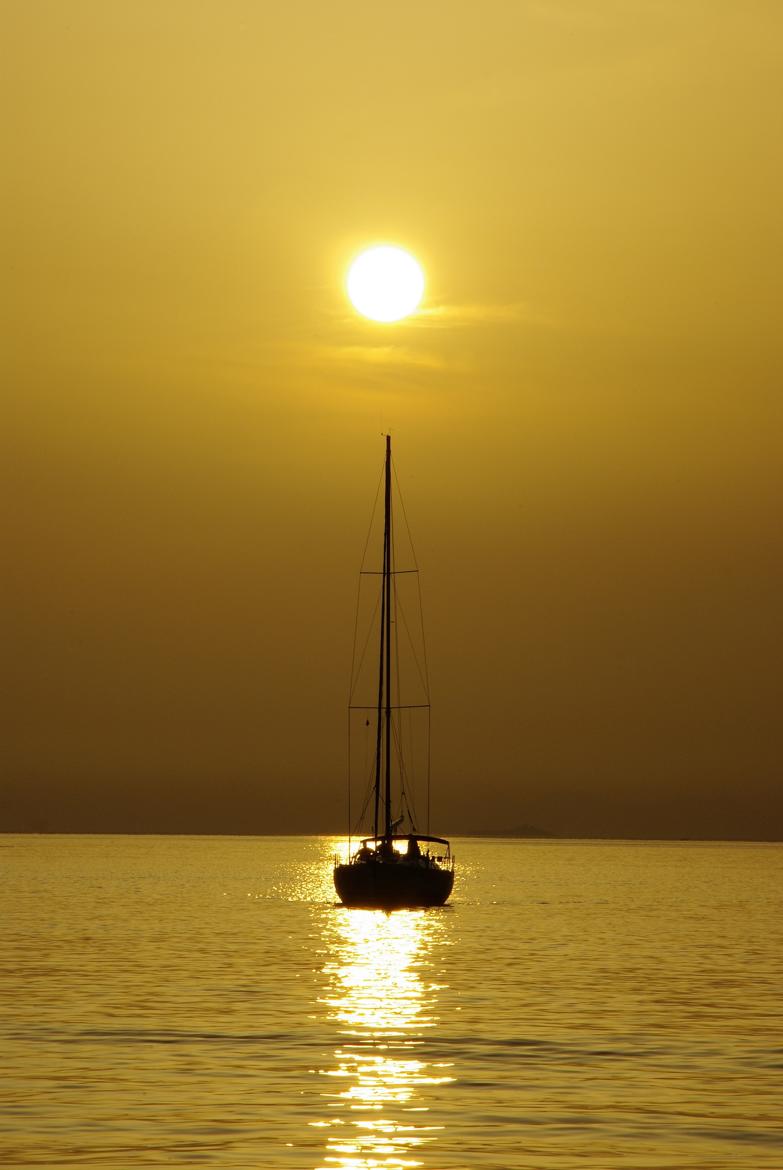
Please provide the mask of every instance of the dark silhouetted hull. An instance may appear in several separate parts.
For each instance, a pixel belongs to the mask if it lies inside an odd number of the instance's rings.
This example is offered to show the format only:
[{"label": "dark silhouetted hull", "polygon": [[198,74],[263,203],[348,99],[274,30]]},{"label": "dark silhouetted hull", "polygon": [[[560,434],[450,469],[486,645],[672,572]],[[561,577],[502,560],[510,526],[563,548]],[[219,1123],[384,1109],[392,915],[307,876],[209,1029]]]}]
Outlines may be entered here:
[{"label": "dark silhouetted hull", "polygon": [[348,907],[393,909],[427,907],[443,905],[450,895],[453,885],[453,871],[437,868],[422,868],[396,863],[375,862],[371,863],[337,865],[334,870],[334,882],[340,900]]}]

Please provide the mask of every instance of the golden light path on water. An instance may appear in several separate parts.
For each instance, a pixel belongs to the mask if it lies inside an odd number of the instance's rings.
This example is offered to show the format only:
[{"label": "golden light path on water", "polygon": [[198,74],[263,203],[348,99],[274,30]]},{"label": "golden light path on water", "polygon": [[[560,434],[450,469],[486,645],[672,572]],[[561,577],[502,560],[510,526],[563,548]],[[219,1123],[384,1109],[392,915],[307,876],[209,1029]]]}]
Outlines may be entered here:
[{"label": "golden light path on water", "polygon": [[437,998],[446,985],[435,980],[434,953],[446,944],[443,914],[449,911],[405,911],[393,913],[336,908],[327,925],[328,958],[323,969],[327,990],[320,1003],[342,1040],[334,1052],[334,1066],[319,1070],[328,1085],[323,1092],[333,1111],[332,1117],[311,1124],[325,1130],[327,1156],[319,1170],[363,1170],[422,1166],[416,1150],[436,1140],[441,1126],[428,1121],[429,1106],[421,1091],[453,1081],[450,1063],[423,1060],[423,1036],[438,1023]]}]

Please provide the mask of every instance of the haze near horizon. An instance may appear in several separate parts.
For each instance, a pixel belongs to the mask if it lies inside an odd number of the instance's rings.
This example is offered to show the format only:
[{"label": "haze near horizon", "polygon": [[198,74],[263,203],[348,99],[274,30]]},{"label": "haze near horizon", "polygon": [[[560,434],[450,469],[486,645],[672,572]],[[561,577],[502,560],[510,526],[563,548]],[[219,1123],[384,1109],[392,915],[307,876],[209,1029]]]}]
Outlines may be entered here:
[{"label": "haze near horizon", "polygon": [[[3,347],[4,721],[0,831],[339,832],[344,828],[345,724],[356,577],[388,430],[422,572],[433,703],[433,807],[440,832],[495,831],[530,825],[573,836],[780,838],[781,493],[781,98],[783,10],[767,3],[542,2],[414,5],[190,4],[7,4],[6,343]],[[345,271],[358,250],[379,241],[410,249],[428,276],[422,308],[394,326],[360,319],[344,296]]]}]

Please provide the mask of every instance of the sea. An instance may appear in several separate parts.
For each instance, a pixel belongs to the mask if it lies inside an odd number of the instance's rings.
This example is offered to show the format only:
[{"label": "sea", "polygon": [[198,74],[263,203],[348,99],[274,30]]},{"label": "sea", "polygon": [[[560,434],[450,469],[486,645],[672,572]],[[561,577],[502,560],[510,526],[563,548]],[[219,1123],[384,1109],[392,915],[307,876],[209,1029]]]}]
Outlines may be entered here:
[{"label": "sea", "polygon": [[783,844],[457,839],[454,895],[446,908],[388,913],[337,907],[331,873],[338,837],[0,836],[0,1167],[216,1167],[249,1170],[534,1170],[782,1170],[783,1158]]}]

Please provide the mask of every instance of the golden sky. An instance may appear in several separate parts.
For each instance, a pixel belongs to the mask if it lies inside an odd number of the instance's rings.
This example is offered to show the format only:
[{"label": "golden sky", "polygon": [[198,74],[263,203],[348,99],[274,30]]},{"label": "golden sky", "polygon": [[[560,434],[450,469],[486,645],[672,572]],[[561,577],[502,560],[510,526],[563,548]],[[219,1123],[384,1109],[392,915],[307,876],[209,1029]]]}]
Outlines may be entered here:
[{"label": "golden sky", "polygon": [[[435,710],[433,756],[443,831],[534,824],[569,834],[781,836],[780,737],[783,453],[781,282],[783,7],[774,0],[539,0],[370,4],[5,0],[2,429],[7,751],[0,826],[331,831],[343,827],[344,728],[356,572],[388,428],[422,566]],[[343,296],[344,271],[358,248],[381,239],[408,246],[423,262],[429,283],[422,311],[402,324],[381,327],[357,317]]]}]

